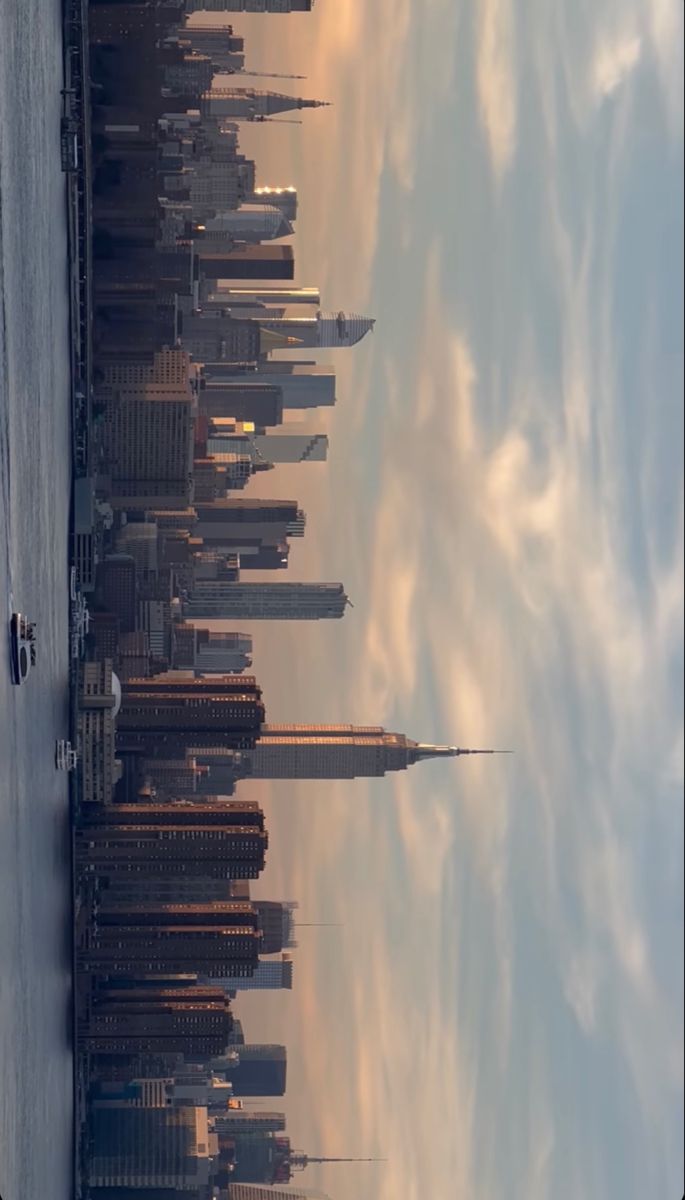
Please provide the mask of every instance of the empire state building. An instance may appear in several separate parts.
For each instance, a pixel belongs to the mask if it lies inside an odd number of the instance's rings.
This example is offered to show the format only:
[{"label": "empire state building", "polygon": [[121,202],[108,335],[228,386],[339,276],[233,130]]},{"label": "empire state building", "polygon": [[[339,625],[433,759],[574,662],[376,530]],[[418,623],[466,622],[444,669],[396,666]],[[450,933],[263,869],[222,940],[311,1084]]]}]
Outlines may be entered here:
[{"label": "empire state building", "polygon": [[278,779],[349,779],[359,777],[380,777],[391,771],[403,770],[415,763],[436,758],[454,758],[464,755],[495,752],[490,750],[480,751],[416,742],[403,734],[388,732],[378,726],[364,727],[349,725],[270,725],[264,724],[254,747],[239,751],[194,747],[190,752],[198,763],[209,767],[208,786],[227,786],[241,778]]}]

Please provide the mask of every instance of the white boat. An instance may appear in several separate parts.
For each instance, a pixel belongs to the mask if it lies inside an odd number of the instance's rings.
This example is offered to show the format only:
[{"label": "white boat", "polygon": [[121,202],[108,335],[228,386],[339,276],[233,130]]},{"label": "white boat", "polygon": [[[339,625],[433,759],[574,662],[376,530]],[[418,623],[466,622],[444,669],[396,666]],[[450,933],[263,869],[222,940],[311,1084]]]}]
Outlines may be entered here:
[{"label": "white boat", "polygon": [[31,669],[36,665],[36,656],[35,633],[34,625],[27,620],[20,612],[14,612],[11,617],[10,624],[10,649],[12,682],[16,685],[20,685],[25,682]]},{"label": "white boat", "polygon": [[56,769],[70,772],[76,768],[78,760],[77,752],[71,746],[70,742],[64,739],[59,739],[56,744],[55,759]]}]

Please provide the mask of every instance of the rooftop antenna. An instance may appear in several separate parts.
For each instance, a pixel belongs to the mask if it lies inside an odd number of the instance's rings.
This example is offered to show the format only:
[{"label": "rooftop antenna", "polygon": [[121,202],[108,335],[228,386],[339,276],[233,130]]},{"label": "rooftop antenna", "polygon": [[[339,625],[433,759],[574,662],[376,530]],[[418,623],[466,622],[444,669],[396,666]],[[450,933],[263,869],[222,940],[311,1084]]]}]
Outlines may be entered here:
[{"label": "rooftop antenna", "polygon": [[252,77],[301,80],[305,80],[309,77],[303,75],[289,74],[285,74],[266,72],[255,71],[244,69],[231,73]]},{"label": "rooftop antenna", "polygon": [[339,928],[344,926],[344,922],[322,923],[298,923],[293,923],[293,928],[310,928],[314,927],[321,928],[331,928],[335,927]]},{"label": "rooftop antenna", "polygon": [[361,1163],[386,1162],[389,1160],[382,1158],[351,1158],[343,1157],[339,1158],[329,1157],[319,1157],[311,1156],[302,1152],[296,1151],[290,1155],[290,1164],[292,1169],[302,1171],[310,1164],[351,1163]]}]

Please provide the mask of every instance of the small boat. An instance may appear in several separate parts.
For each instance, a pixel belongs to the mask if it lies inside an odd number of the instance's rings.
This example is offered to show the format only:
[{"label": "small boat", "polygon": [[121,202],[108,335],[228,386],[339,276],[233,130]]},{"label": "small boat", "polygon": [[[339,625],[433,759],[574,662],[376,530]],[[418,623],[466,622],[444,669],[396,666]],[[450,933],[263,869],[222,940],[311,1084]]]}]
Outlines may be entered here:
[{"label": "small boat", "polygon": [[36,663],[35,626],[31,623],[19,612],[14,612],[11,617],[10,624],[10,647],[12,682],[16,685],[20,685],[25,682],[31,669]]},{"label": "small boat", "polygon": [[59,739],[56,744],[55,759],[55,763],[56,769],[70,772],[76,769],[78,759],[77,752],[71,746],[70,742],[64,739]]}]

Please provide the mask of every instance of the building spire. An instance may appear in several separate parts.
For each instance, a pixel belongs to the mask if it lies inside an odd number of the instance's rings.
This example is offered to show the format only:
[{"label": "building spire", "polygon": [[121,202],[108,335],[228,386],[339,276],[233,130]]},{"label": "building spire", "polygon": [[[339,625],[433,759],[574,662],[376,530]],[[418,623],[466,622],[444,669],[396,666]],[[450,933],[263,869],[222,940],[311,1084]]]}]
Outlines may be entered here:
[{"label": "building spire", "polygon": [[474,749],[418,743],[415,748],[415,760],[419,761],[430,758],[449,757],[456,757],[468,755],[484,755],[507,754],[514,753],[509,750],[481,749]]},{"label": "building spire", "polygon": [[319,1157],[311,1156],[302,1152],[296,1151],[290,1154],[290,1165],[292,1170],[296,1170],[303,1171],[309,1164],[360,1163],[385,1162],[388,1159],[380,1158],[331,1157]]}]

